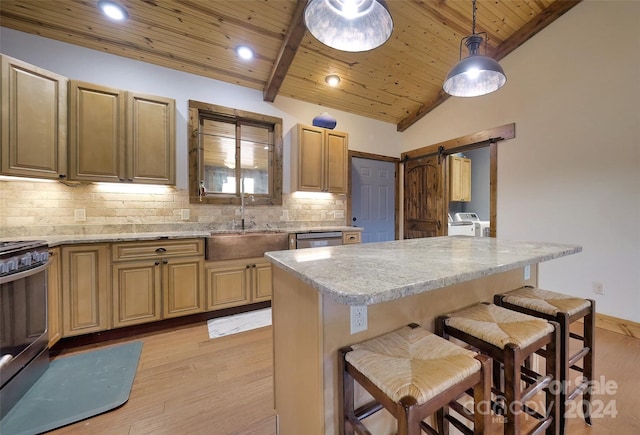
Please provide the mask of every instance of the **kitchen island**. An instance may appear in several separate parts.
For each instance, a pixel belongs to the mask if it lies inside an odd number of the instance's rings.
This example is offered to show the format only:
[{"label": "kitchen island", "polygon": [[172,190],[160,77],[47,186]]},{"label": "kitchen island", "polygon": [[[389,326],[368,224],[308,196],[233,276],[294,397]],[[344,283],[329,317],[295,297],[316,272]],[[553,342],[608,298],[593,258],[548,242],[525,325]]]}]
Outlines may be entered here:
[{"label": "kitchen island", "polygon": [[[436,237],[357,245],[270,252],[264,255],[273,265],[273,293],[274,375],[275,402],[280,434],[338,434],[338,349],[391,331],[413,321],[432,331],[437,316],[484,301],[491,302],[493,295],[528,285],[537,285],[537,263],[577,253],[583,249],[577,245],[503,240],[492,238],[458,237]],[[351,335],[350,306],[367,306],[367,329]],[[385,413],[378,413],[366,421],[373,433],[393,433],[393,420]]]}]

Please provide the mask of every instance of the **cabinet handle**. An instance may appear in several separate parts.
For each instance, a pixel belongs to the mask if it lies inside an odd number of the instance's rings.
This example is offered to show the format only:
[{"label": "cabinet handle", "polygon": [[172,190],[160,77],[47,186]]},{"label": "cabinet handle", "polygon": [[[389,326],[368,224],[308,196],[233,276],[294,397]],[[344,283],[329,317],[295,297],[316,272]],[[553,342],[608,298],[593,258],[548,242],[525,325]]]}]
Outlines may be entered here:
[{"label": "cabinet handle", "polygon": [[252,268],[256,268],[256,264],[254,264],[253,263]]},{"label": "cabinet handle", "polygon": [[251,266],[252,265],[246,265],[246,269],[249,269]]},{"label": "cabinet handle", "polygon": [[160,264],[159,260],[158,262],[157,260],[154,264],[157,266]]},{"label": "cabinet handle", "polygon": [[158,248],[154,251],[157,253],[162,253],[166,252],[166,249],[162,247]]},{"label": "cabinet handle", "polygon": [[161,262],[164,264],[168,264],[169,261],[166,259],[165,259]]}]

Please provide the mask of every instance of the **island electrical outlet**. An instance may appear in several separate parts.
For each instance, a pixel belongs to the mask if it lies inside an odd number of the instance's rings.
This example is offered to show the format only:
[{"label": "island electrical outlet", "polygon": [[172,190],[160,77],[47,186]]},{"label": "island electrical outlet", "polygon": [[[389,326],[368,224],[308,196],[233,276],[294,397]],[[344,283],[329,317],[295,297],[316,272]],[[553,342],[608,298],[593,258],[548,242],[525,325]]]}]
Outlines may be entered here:
[{"label": "island electrical outlet", "polygon": [[368,328],[367,321],[367,305],[363,306],[350,306],[350,318],[351,334],[354,334],[358,332],[364,331]]}]

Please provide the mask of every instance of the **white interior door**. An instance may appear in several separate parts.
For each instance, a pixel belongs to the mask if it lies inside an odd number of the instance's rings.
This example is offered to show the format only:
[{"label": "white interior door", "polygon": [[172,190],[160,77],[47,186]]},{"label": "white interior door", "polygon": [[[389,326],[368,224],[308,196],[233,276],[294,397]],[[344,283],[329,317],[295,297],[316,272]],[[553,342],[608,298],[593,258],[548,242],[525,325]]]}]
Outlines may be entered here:
[{"label": "white interior door", "polygon": [[353,225],[364,228],[362,235],[362,243],[387,241],[395,239],[395,164],[391,162],[354,157],[352,161],[352,193],[351,191]]}]

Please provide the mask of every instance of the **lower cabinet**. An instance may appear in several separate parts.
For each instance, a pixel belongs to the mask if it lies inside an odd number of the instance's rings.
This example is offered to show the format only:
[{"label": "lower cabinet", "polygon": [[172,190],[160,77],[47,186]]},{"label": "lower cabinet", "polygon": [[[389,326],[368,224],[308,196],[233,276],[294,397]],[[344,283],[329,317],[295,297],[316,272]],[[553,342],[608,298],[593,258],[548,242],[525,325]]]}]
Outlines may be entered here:
[{"label": "lower cabinet", "polygon": [[113,327],[121,327],[203,312],[205,311],[203,284],[204,252],[203,240],[193,240],[158,242],[131,242],[114,244],[112,249],[113,263],[112,269],[113,319]]},{"label": "lower cabinet", "polygon": [[62,313],[63,336],[67,337],[101,331],[109,329],[111,325],[109,318],[110,312],[110,301],[109,244],[87,244],[63,246],[61,250]]},{"label": "lower cabinet", "polygon": [[48,322],[49,348],[56,344],[62,337],[62,299],[61,290],[60,267],[60,248],[52,248],[49,253],[49,265],[47,279],[47,302]]},{"label": "lower cabinet", "polygon": [[207,300],[207,310],[214,310],[270,300],[272,295],[271,264],[260,257],[255,258],[210,262],[206,264]]}]

